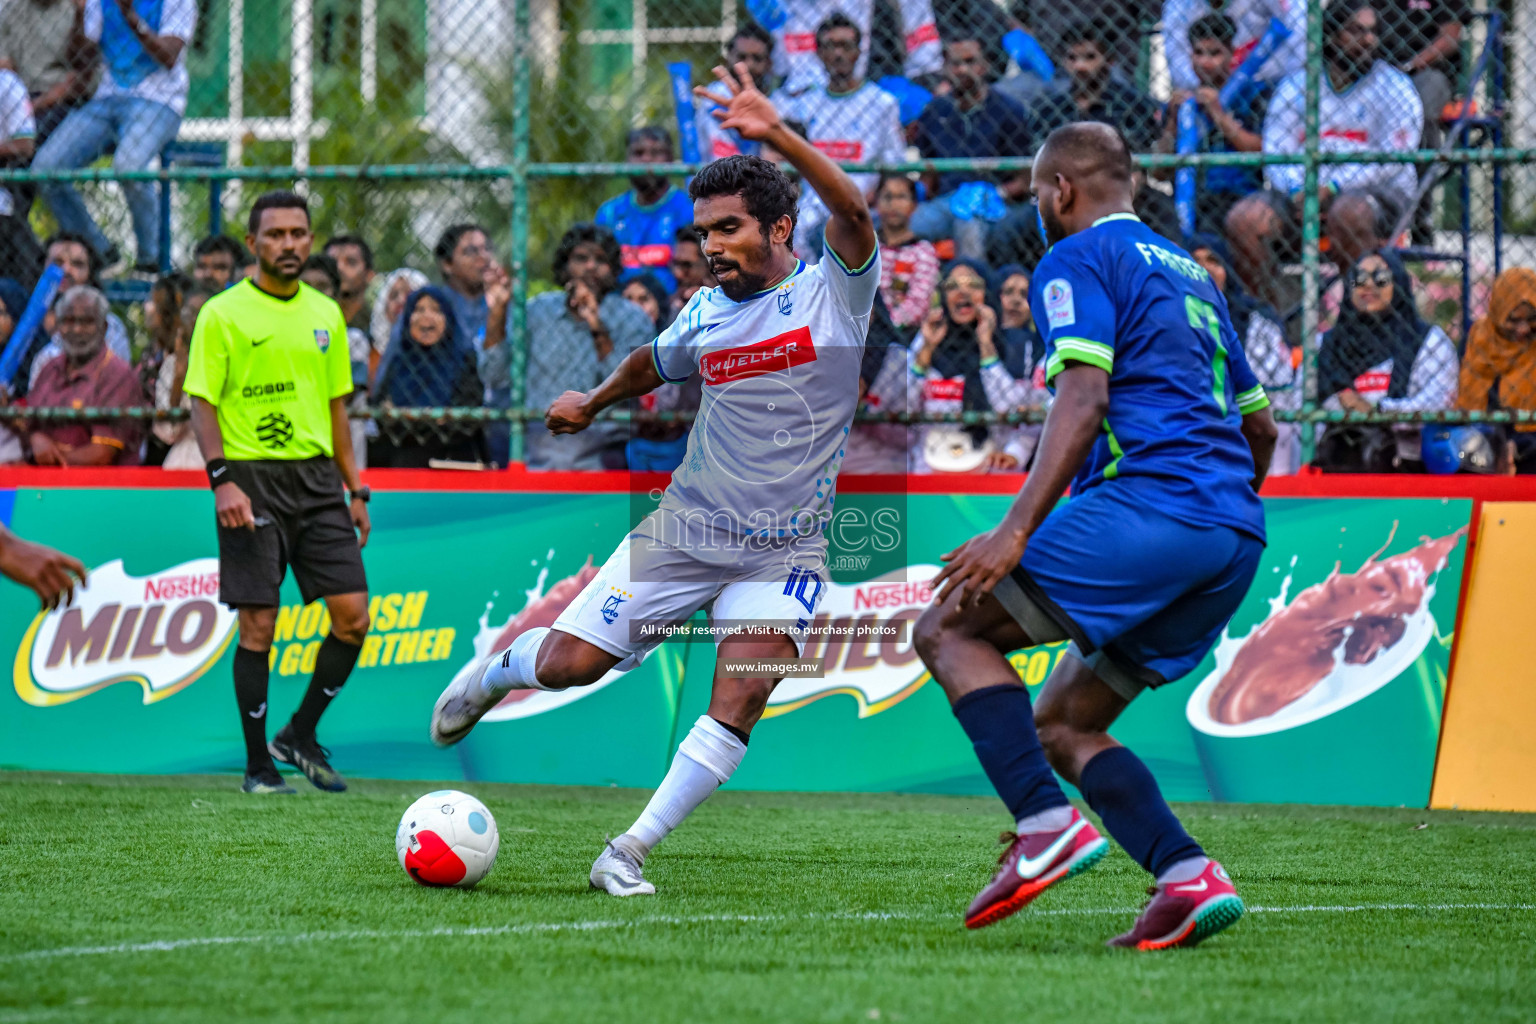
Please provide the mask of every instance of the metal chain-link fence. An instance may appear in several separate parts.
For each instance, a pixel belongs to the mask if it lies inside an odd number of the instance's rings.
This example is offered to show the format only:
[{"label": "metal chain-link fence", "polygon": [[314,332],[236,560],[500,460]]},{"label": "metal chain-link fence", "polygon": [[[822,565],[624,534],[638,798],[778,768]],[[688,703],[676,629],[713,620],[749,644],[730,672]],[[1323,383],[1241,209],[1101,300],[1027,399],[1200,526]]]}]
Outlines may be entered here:
[{"label": "metal chain-link fence", "polygon": [[[113,304],[102,345],[121,351],[161,422],[129,431],[110,458],[194,463],[177,372],[196,307],[248,258],[237,243],[252,199],[267,188],[297,187],[310,198],[318,255],[305,280],[337,292],[351,328],[356,439],[374,465],[527,461],[535,466],[666,468],[677,460],[698,388],[665,388],[575,444],[554,443],[537,419],[562,390],[590,388],[711,280],[690,228],[685,176],[703,162],[761,147],[723,130],[691,93],[723,59],[741,63],[794,127],[855,172],[879,219],[887,274],[865,364],[865,418],[998,421],[970,433],[998,470],[1027,466],[1036,427],[1049,400],[1034,371],[1041,351],[1024,285],[1044,250],[1028,188],[1028,159],[1053,128],[1073,120],[1106,120],[1126,134],[1143,172],[1136,211],[1156,231],[1185,246],[1222,286],[1248,356],[1288,425],[1278,468],[1419,469],[1426,421],[1521,418],[1536,407],[1536,295],[1521,268],[1536,265],[1536,13],[1525,3],[1258,0],[1091,0],[1073,6],[1024,0],[290,0],[87,1],[80,19],[33,0],[0,1],[0,143],[9,202],[0,202],[0,270],[12,329],[0,370],[11,399],[85,407],[134,405],[118,396],[73,394],[63,369],[32,393],[44,366],[64,353],[54,316],[17,327],[45,262],[62,263],[64,285],[97,279]],[[960,408],[938,370],[922,393],[881,401],[880,374],[915,359],[929,305],[942,305],[951,260],[967,261],[1000,324],[997,348],[1016,386]],[[872,469],[928,468],[929,431],[868,425]],[[13,404],[0,462],[36,457],[32,436],[66,420],[21,418]],[[816,260],[824,208],[802,196],[796,252]],[[1522,463],[1526,432],[1501,428],[1488,441],[1500,464]],[[43,462],[98,433],[86,424],[44,448]]]}]

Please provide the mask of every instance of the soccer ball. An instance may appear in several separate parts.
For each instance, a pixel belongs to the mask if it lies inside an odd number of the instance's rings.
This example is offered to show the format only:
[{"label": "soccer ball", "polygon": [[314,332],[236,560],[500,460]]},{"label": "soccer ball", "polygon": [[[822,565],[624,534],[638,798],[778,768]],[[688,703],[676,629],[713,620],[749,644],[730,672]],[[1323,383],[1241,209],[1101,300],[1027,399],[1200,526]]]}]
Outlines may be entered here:
[{"label": "soccer ball", "polygon": [[471,888],[489,873],[494,864],[499,848],[499,834],[493,816],[482,803],[470,795],[455,790],[441,790],[422,796],[406,810],[400,822],[396,837],[397,854],[402,870],[423,886]]}]

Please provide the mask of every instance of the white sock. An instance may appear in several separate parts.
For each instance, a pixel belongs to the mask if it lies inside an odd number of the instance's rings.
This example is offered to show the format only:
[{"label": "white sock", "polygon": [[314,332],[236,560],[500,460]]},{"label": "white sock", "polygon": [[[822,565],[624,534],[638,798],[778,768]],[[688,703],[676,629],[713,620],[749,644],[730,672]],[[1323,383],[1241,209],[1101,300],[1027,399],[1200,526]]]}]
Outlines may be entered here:
[{"label": "white sock", "polygon": [[1160,885],[1181,883],[1191,881],[1200,875],[1210,863],[1210,858],[1203,856],[1193,856],[1177,862],[1156,878],[1156,882]]},{"label": "white sock", "polygon": [[1017,820],[1016,831],[1020,835],[1061,831],[1071,825],[1073,809],[1069,804],[1046,810]]},{"label": "white sock", "polygon": [[499,698],[514,690],[523,689],[550,689],[539,684],[535,676],[535,667],[540,646],[544,638],[551,630],[547,627],[537,627],[520,634],[504,652],[499,662],[491,667],[482,678],[481,687],[487,695]]},{"label": "white sock", "polygon": [[746,744],[709,716],[701,716],[680,745],[668,773],[640,816],[624,836],[632,841],[623,845],[641,859],[733,774],[746,752]]}]

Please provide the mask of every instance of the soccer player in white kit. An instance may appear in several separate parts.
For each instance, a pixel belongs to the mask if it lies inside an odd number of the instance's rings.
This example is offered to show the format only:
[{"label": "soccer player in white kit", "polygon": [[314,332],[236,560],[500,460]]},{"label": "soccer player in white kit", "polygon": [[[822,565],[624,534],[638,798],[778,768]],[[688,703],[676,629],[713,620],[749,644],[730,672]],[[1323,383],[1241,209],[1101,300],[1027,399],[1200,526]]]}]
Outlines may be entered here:
[{"label": "soccer player in white kit", "polygon": [[666,637],[657,628],[684,623],[700,608],[709,608],[712,623],[751,623],[760,629],[717,637],[718,655],[710,705],[681,743],[664,780],[633,827],[607,844],[589,874],[592,886],[619,896],[654,893],[641,871],[647,853],[735,771],[777,678],[732,676],[722,666],[737,660],[798,659],[825,586],[825,536],[853,413],[869,316],[880,277],[877,241],[864,193],[827,157],[785,126],[772,105],[740,66],[714,71],[732,97],[716,115],[722,127],[774,147],[827,206],[826,255],[818,265],[804,265],[791,251],[797,196],[793,183],[772,164],[753,156],[733,156],[708,165],[690,183],[696,228],[719,287],[700,290],[653,345],[637,350],[595,391],[564,393],[549,409],[545,423],[556,433],[580,432],[602,409],[700,372],[704,393],[684,458],[655,511],[637,526],[552,627],[525,631],[507,647],[460,673],[437,700],[431,723],[432,740],[443,747],[457,742],[510,691],[592,685],[613,669],[630,670]]}]

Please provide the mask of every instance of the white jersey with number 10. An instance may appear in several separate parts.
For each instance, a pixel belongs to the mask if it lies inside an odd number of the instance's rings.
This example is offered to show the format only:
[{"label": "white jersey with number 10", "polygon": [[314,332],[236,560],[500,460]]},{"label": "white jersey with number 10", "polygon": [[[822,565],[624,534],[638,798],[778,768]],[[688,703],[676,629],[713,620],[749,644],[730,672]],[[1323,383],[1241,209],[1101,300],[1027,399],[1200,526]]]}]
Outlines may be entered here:
[{"label": "white jersey with number 10", "polygon": [[830,517],[837,478],[858,396],[859,373],[873,300],[880,278],[878,250],[858,269],[845,268],[828,247],[821,263],[811,266],[799,262],[793,274],[777,285],[737,303],[717,289],[700,290],[652,346],[658,372],[668,381],[685,381],[696,369],[703,376],[703,397],[682,465],[676,470],[661,502],[661,517],[680,516],[743,536],[804,537],[820,533]]}]

